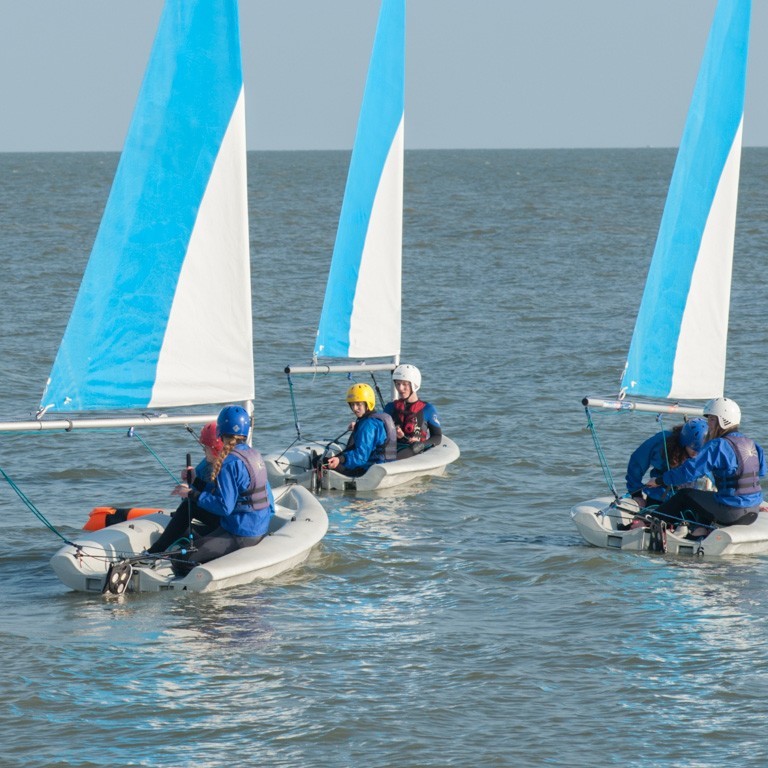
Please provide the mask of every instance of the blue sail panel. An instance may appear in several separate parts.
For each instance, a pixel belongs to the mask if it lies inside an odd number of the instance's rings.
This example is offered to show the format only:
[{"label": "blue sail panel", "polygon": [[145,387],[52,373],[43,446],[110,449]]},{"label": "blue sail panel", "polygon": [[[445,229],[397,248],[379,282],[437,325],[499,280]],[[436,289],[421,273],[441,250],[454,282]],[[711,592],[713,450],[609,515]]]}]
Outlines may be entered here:
[{"label": "blue sail panel", "polygon": [[405,0],[383,0],[380,13],[350,165],[315,348],[315,355],[326,357],[373,357],[398,355],[400,347],[402,220],[405,11]]},{"label": "blue sail panel", "polygon": [[[188,263],[191,250],[199,253],[216,213],[223,206],[234,205],[238,217],[246,216],[244,126],[237,0],[167,0],[114,181],[76,301],[40,405],[57,412],[219,402],[232,399],[227,387],[220,384],[211,391],[184,392],[184,377],[176,394],[152,397],[173,307],[185,306],[176,293],[183,272],[189,284],[200,270]],[[236,330],[243,370],[228,370],[222,375],[243,376],[236,388],[246,398],[252,395],[253,364],[250,313],[250,287],[246,222],[234,222],[237,235],[215,245],[218,250],[232,248],[238,253],[223,256],[209,246],[208,259],[234,260],[236,276],[223,277],[234,285],[229,302],[247,302],[248,322]],[[206,302],[185,313],[185,335],[199,341],[207,339],[213,327],[223,339],[227,334]],[[196,347],[207,368],[216,368],[203,342]],[[167,360],[166,369],[174,369],[174,360]],[[222,194],[228,202],[209,199]]]},{"label": "blue sail panel", "polygon": [[751,4],[749,0],[719,0],[692,99],[673,174],[622,382],[623,393],[650,397],[704,399],[720,395],[723,390],[732,257],[735,225]]}]

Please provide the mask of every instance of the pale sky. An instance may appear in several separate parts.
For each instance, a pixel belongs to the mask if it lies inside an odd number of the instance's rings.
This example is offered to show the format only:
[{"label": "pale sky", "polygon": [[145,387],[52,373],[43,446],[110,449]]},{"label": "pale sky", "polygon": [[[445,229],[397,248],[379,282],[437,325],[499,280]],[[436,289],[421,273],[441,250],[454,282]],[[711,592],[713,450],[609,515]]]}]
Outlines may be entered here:
[{"label": "pale sky", "polygon": [[[407,7],[406,148],[527,148],[677,146],[715,6],[715,0],[410,0]],[[162,0],[0,0],[0,101],[0,151],[54,151],[119,150],[122,146],[161,10]],[[379,0],[241,0],[240,8],[249,149],[351,149],[378,12]],[[744,145],[768,147],[768,97],[764,91],[768,64],[768,2],[754,0],[744,131]]]}]

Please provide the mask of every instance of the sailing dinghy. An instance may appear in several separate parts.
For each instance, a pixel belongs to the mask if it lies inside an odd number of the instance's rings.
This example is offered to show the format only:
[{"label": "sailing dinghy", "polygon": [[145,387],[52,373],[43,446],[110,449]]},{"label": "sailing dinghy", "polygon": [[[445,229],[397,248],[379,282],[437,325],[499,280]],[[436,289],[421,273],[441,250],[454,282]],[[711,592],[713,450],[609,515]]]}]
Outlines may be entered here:
[{"label": "sailing dinghy", "polygon": [[[596,406],[615,410],[702,416],[704,407],[693,402],[723,396],[724,387],[728,317],[742,137],[744,97],[751,7],[750,0],[720,0],[716,9],[678,153],[627,360],[618,399],[585,398],[584,403],[595,436],[589,409]],[[637,551],[653,549],[677,554],[720,555],[768,552],[768,505],[753,524],[715,528],[704,538],[692,540],[684,524],[672,530],[652,522],[644,524],[636,501],[621,497],[609,482],[613,495],[578,503],[571,511],[571,518],[584,539],[595,546]],[[618,528],[635,520],[641,524],[629,531]]]},{"label": "sailing dinghy", "polygon": [[[81,429],[203,423],[216,419],[216,413],[146,414],[150,410],[241,401],[251,413],[254,393],[250,265],[246,188],[245,124],[237,0],[167,0],[113,185],[76,301],[50,376],[36,422],[6,423],[0,429]],[[183,579],[175,579],[167,561],[140,562],[135,559],[159,534],[169,517],[159,513],[109,527],[65,544],[50,560],[55,573],[73,590],[150,591],[173,589],[208,591],[277,574],[304,560],[327,531],[327,514],[313,495],[297,487],[280,496],[270,535],[257,546],[243,549],[196,568]],[[118,414],[99,418],[73,415],[97,411]],[[67,414],[52,420],[47,414]]]},{"label": "sailing dinghy", "polygon": [[142,553],[159,537],[169,519],[168,513],[158,512],[106,527],[78,538],[72,545],[65,545],[51,559],[51,567],[64,584],[74,590],[104,593],[178,591],[208,592],[273,577],[305,561],[314,545],[324,537],[328,526],[328,517],[316,497],[302,486],[280,488],[275,494],[276,510],[270,521],[269,534],[258,545],[237,550],[215,560],[196,566],[183,578],[174,577],[170,559],[159,557],[141,557]]},{"label": "sailing dinghy", "polygon": [[[400,362],[404,130],[405,0],[382,0],[370,63],[317,336],[311,365],[285,368],[290,383],[291,374],[330,374],[365,375],[393,371]],[[327,469],[313,470],[313,457],[339,452],[344,446],[326,441],[305,441],[301,434],[297,424],[298,440],[286,451],[265,456],[270,480],[276,486],[286,483],[321,489],[369,491],[389,488],[426,476],[443,475],[448,464],[459,458],[459,448],[450,438],[413,457],[374,465],[361,477],[351,477]]]}]

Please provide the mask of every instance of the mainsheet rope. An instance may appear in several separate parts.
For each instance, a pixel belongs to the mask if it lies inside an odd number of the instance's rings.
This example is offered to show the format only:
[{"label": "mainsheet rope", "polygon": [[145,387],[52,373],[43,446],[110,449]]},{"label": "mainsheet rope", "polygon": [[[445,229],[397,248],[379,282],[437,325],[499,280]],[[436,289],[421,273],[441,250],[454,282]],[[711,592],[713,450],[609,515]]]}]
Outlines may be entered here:
[{"label": "mainsheet rope", "polygon": [[[178,483],[179,479],[169,468],[157,454],[133,427],[128,429],[127,437],[136,437],[139,441],[156,460],[160,465],[168,474],[174,482]],[[199,443],[199,439],[192,429],[187,424],[186,428],[195,438]]]}]

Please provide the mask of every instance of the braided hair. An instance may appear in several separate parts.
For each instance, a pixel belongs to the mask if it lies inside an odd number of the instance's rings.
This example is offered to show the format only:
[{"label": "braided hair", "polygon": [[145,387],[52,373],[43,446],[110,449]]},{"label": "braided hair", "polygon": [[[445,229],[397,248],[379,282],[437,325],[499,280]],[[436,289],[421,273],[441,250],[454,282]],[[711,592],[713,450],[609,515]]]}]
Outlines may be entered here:
[{"label": "braided hair", "polygon": [[223,446],[214,460],[211,466],[211,482],[214,483],[223,463],[226,458],[237,445],[246,441],[245,437],[241,435],[220,435]]}]

